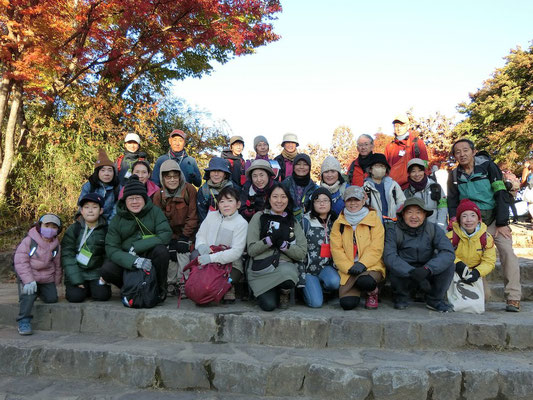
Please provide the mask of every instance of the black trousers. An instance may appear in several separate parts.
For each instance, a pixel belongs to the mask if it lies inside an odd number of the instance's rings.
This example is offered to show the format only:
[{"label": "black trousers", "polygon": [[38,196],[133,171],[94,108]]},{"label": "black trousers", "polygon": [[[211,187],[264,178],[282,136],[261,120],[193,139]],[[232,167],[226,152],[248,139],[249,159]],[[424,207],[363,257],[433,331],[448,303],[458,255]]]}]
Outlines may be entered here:
[{"label": "black trousers", "polygon": [[260,307],[263,311],[273,311],[277,307],[279,300],[279,289],[291,289],[296,286],[292,280],[288,280],[283,282],[279,285],[275,287],[270,289],[257,297],[257,302]]},{"label": "black trousers", "polygon": [[[429,276],[428,281],[430,282],[431,288],[430,292],[426,294],[426,302],[433,302],[443,300],[450,285],[453,279],[453,275],[455,271],[453,262],[449,267],[445,269],[442,273]],[[391,272],[388,276],[390,280],[393,293],[394,301],[406,301],[409,299],[411,291],[417,288],[417,282],[408,277],[401,277],[392,273]]]},{"label": "black trousers", "polygon": [[109,284],[101,285],[99,283],[99,278],[94,280],[88,280],[83,283],[84,288],[72,285],[66,285],[66,299],[70,302],[76,303],[83,302],[86,298],[90,297],[96,301],[108,301],[111,297],[111,288]]},{"label": "black trousers", "polygon": [[[156,271],[157,280],[161,293],[165,293],[167,280],[169,260],[169,253],[167,247],[164,245],[158,245],[149,251],[139,256],[140,257],[147,258],[152,261],[152,269]],[[107,283],[111,283],[120,288],[123,286],[123,273],[124,269],[110,260],[106,259],[101,268],[101,276]]]}]

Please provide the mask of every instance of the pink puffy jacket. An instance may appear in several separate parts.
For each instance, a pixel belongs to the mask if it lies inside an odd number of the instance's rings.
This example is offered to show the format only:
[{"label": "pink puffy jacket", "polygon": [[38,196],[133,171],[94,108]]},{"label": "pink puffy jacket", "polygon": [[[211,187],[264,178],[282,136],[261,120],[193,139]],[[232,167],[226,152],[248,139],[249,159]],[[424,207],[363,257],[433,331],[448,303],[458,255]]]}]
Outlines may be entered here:
[{"label": "pink puffy jacket", "polygon": [[[34,226],[16,249],[14,260],[15,269],[23,284],[26,284],[35,281],[38,283],[54,283],[58,286],[61,282],[62,276],[62,270],[60,262],[61,258],[59,244],[57,237],[50,242],[44,240]],[[33,256],[29,256],[31,240],[32,238],[38,246]],[[58,253],[52,259],[52,251],[58,247]]]}]

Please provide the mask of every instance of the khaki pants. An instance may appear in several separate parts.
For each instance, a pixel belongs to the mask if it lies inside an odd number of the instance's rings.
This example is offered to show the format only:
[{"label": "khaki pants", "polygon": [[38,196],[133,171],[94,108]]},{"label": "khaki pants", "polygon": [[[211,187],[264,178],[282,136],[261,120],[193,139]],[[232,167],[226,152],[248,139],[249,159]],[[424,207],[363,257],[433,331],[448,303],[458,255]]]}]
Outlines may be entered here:
[{"label": "khaki pants", "polygon": [[[516,256],[512,247],[512,239],[508,239],[500,234],[494,238],[495,243],[499,256],[504,276],[504,294],[506,300],[521,300],[520,270],[517,256]],[[494,237],[496,229],[495,221],[488,228],[488,232]]]},{"label": "khaki pants", "polygon": [[171,260],[169,261],[168,274],[167,282],[170,284],[174,284],[179,283],[183,274],[183,268],[190,262],[189,258],[191,253],[177,253],[177,262]]},{"label": "khaki pants", "polygon": [[360,297],[362,292],[355,286],[355,282],[360,276],[369,275],[376,280],[378,284],[383,280],[383,276],[380,272],[371,270],[367,270],[362,273],[356,276],[352,275],[348,278],[347,282],[339,287],[339,298],[351,296]]}]

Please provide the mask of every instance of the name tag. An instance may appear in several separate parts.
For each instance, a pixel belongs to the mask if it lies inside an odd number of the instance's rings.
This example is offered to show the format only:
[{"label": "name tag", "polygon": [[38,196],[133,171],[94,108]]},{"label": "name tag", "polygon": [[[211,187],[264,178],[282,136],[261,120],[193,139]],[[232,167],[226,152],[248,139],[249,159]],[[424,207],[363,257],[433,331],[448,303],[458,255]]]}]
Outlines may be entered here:
[{"label": "name tag", "polygon": [[403,150],[403,149],[399,151],[398,155],[401,157],[403,157],[405,154],[406,153],[405,150]]},{"label": "name tag", "polygon": [[77,262],[85,266],[87,266],[92,256],[92,253],[88,250],[84,248],[82,248],[76,257]]},{"label": "name tag", "polygon": [[129,170],[128,170],[125,175],[126,180],[127,179],[131,177],[132,175],[131,171]]}]

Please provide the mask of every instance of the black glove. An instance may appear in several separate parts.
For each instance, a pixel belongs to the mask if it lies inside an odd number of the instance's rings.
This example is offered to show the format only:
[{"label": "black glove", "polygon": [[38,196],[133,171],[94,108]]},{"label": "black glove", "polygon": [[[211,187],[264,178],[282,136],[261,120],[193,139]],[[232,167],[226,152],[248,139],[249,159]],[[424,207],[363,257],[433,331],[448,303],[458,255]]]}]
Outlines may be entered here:
[{"label": "black glove", "polygon": [[455,270],[458,275],[462,278],[464,274],[467,274],[469,268],[468,267],[464,262],[460,261],[455,264]]},{"label": "black glove", "polygon": [[185,236],[181,236],[177,241],[176,251],[181,254],[190,252],[190,247],[189,238]]},{"label": "black glove", "polygon": [[270,235],[272,242],[274,246],[279,248],[282,244],[282,243],[288,239],[284,238],[287,236],[281,229],[274,229]]},{"label": "black glove", "polygon": [[473,283],[477,281],[480,277],[480,274],[477,269],[473,268],[469,273],[463,280],[466,283]]},{"label": "black glove", "polygon": [[170,260],[175,261],[177,261],[177,245],[178,241],[175,239],[171,239],[169,243],[169,256]]},{"label": "black glove", "polygon": [[409,273],[410,278],[414,280],[420,284],[420,283],[428,278],[430,274],[430,270],[428,268],[424,267],[417,267],[412,269]]},{"label": "black glove", "polygon": [[358,275],[365,271],[367,269],[365,265],[360,262],[355,262],[352,267],[348,270],[348,274],[353,275]]}]

